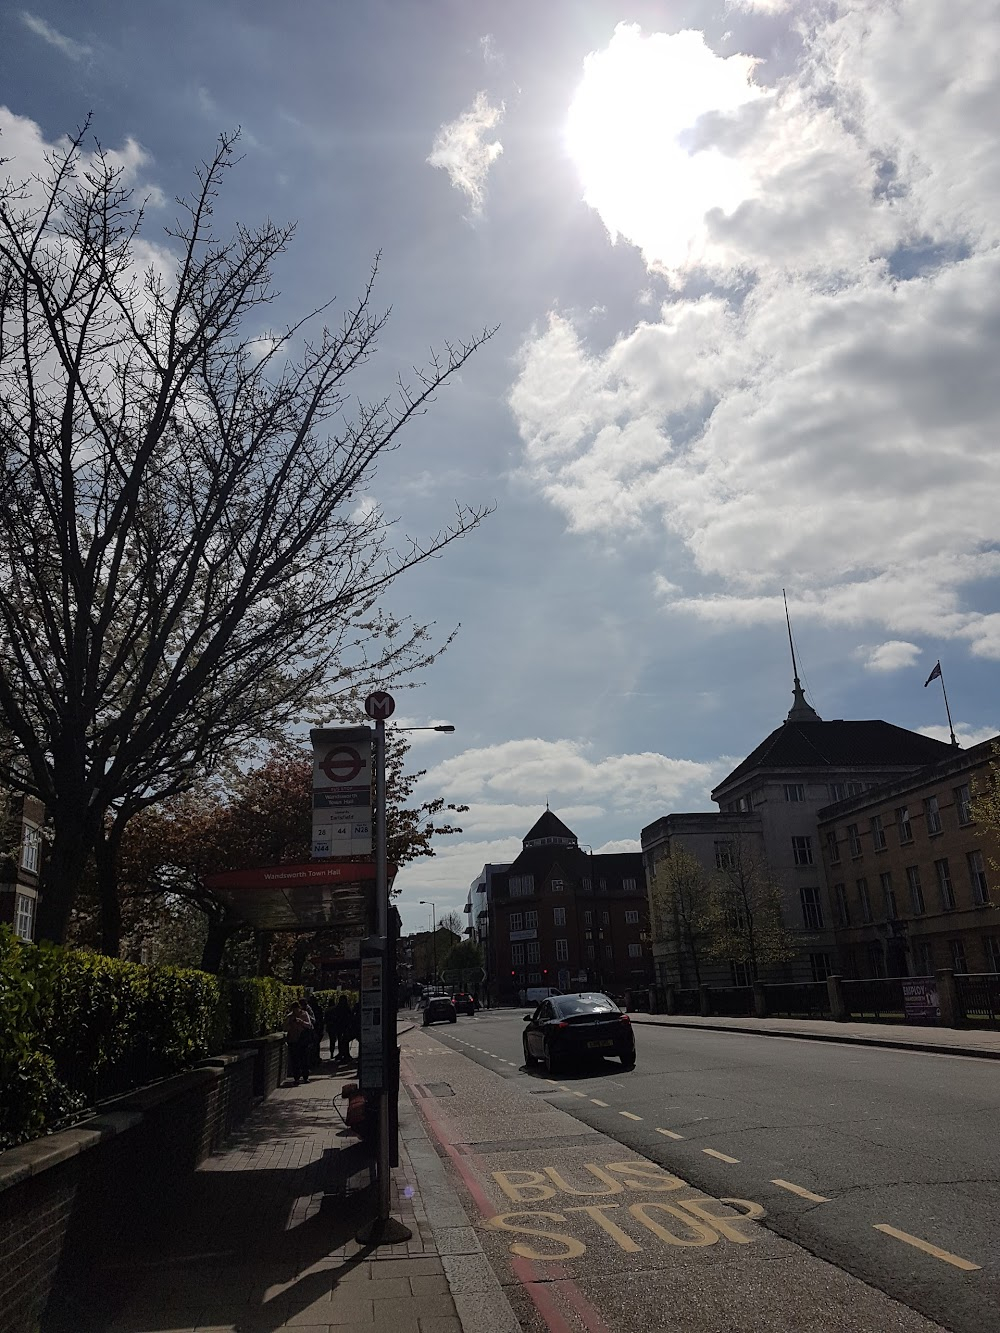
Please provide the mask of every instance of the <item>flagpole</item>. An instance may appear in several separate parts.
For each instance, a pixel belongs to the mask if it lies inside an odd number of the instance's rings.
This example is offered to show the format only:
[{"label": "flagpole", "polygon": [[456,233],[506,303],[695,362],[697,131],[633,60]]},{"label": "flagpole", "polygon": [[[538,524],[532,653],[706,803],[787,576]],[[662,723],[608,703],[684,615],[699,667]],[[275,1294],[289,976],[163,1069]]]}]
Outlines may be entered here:
[{"label": "flagpole", "polygon": [[951,743],[954,747],[959,748],[959,744],[955,735],[945,685],[943,670],[940,674],[941,685],[950,731]]}]

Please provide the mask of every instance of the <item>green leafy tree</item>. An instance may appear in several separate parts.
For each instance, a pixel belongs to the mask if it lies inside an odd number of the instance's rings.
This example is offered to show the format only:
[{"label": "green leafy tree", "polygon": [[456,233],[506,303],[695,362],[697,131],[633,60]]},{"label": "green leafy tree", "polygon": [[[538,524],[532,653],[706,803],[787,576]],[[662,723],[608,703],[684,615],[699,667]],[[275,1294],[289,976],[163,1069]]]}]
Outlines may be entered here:
[{"label": "green leafy tree", "polygon": [[455,980],[467,981],[472,978],[478,979],[483,968],[483,955],[480,946],[472,940],[463,940],[449,949],[442,962],[440,971],[446,979],[452,973]]},{"label": "green leafy tree", "polygon": [[112,157],[85,149],[86,128],[52,156],[45,178],[22,184],[0,175],[0,690],[0,716],[27,765],[0,773],[0,783],[39,796],[53,825],[38,924],[41,937],[61,942],[89,862],[95,862],[107,952],[117,951],[115,870],[125,830],[137,812],[199,785],[229,756],[244,756],[305,719],[331,716],[363,687],[408,678],[436,655],[426,627],[384,613],[383,598],[398,577],[474,529],[490,508],[459,506],[451,522],[429,538],[393,541],[392,523],[366,493],[377,467],[402,443],[402,433],[491,333],[450,345],[387,395],[359,396],[350,381],[374,356],[388,317],[374,305],[375,273],[335,325],[322,323],[327,306],[269,332],[260,322],[275,294],[271,272],[293,238],[293,228],[270,222],[220,235],[213,214],[236,148],[233,136],[223,135],[156,251],[142,234],[145,218]]}]

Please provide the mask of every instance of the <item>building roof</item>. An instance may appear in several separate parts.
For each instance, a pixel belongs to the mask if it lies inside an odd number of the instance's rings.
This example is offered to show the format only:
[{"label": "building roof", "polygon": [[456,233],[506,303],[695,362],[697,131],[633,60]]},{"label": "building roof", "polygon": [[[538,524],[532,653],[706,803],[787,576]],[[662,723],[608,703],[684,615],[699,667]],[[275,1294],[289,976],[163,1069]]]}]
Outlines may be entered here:
[{"label": "building roof", "polygon": [[781,770],[836,768],[840,769],[889,768],[912,769],[935,763],[954,755],[954,748],[945,743],[881,720],[857,721],[826,721],[794,720],[789,718],[754,749],[716,788],[713,796],[757,770],[766,769]]},{"label": "building roof", "polygon": [[545,811],[525,836],[523,840],[523,846],[527,847],[532,843],[547,838],[555,838],[569,842],[574,845],[578,842],[576,835],[547,807]]}]

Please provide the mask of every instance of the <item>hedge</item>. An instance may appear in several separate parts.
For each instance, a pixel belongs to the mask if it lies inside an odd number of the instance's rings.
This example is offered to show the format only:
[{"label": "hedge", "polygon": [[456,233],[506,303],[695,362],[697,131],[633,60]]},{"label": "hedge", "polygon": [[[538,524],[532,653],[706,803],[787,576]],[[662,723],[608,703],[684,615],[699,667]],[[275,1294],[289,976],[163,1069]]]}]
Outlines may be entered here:
[{"label": "hedge", "polygon": [[0,927],[0,1151],[59,1127],[88,1106],[176,1072],[220,1050],[231,1040],[250,1039],[280,1028],[291,1002],[302,991],[269,978],[228,981],[198,970],[133,964],[87,951],[24,943],[6,927]]}]

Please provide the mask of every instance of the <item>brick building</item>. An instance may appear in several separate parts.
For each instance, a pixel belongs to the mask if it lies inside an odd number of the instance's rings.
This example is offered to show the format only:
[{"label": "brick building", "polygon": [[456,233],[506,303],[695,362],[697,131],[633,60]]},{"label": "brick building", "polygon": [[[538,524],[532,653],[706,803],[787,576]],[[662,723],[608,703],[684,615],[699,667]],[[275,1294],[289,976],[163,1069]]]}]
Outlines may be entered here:
[{"label": "brick building", "polygon": [[21,939],[34,941],[41,866],[42,830],[44,822],[44,805],[34,797],[8,795],[7,812],[0,838],[0,924],[10,925]]},{"label": "brick building", "polygon": [[590,989],[622,994],[628,989],[650,986],[653,978],[648,936],[648,908],[642,853],[594,854],[580,848],[575,834],[548,808],[524,838],[520,855],[503,872],[494,867],[490,878],[489,939],[493,999],[515,1004],[520,991],[530,986],[552,986],[564,991]]},{"label": "brick building", "polygon": [[969,802],[977,786],[983,787],[995,740],[964,750],[951,749],[946,758],[909,776],[819,811],[818,831],[842,971],[848,976],[930,975],[936,968],[952,968],[957,972],[1000,972],[1000,879],[994,863],[1000,856],[995,833],[975,823]]}]

